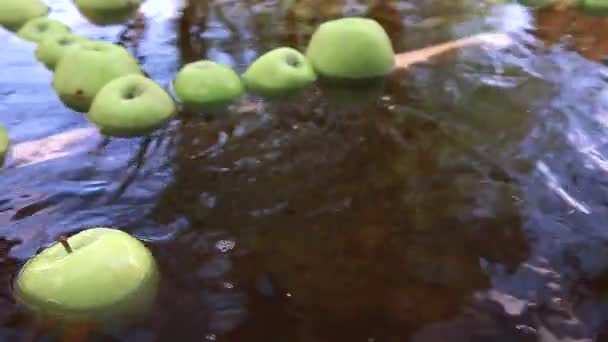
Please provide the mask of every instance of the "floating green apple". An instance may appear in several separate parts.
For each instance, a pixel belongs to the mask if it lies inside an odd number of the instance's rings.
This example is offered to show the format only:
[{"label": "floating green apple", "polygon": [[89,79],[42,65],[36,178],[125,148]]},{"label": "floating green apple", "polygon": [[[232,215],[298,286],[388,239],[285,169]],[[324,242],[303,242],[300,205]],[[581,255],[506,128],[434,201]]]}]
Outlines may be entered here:
[{"label": "floating green apple", "polygon": [[49,11],[49,7],[39,0],[2,0],[0,3],[0,25],[11,31],[17,31],[28,21],[34,18],[46,16]]},{"label": "floating green apple", "polygon": [[71,33],[64,33],[62,34],[54,35],[46,38],[39,44],[35,52],[36,58],[46,66],[49,70],[53,70],[60,59],[67,50],[79,47],[82,43],[90,41],[85,37],[75,35]]},{"label": "floating green apple", "polygon": [[99,41],[90,41],[80,44],[79,48],[67,50],[56,66],[53,81],[53,87],[64,104],[76,111],[87,112],[95,96],[107,83],[116,78],[131,74],[143,74],[137,62],[124,47],[115,44]]},{"label": "floating green apple", "polygon": [[291,92],[305,87],[316,81],[316,75],[308,59],[298,51],[292,48],[285,47],[281,47],[268,52],[259,57],[246,71],[243,75],[243,80],[248,89],[255,93],[266,96],[273,96]]},{"label": "floating green apple", "polygon": [[47,17],[40,17],[29,20],[21,27],[17,33],[20,38],[39,43],[46,38],[55,35],[67,33],[71,32],[70,28],[66,25],[56,20],[51,19]]},{"label": "floating green apple", "polygon": [[145,313],[155,301],[159,279],[159,274],[156,262],[152,254],[140,241],[128,234],[119,230],[106,228],[91,228],[53,245],[27,261],[17,276],[14,286],[15,296],[18,302],[31,310],[41,318],[63,321],[108,322],[115,322]]},{"label": "floating green apple", "polygon": [[2,166],[4,162],[7,151],[10,144],[10,140],[7,133],[6,129],[2,126],[0,124],[0,166]]},{"label": "floating green apple", "polygon": [[561,0],[518,0],[519,3],[525,6],[532,8],[539,9],[547,7],[552,5],[560,1]]},{"label": "floating green apple", "polygon": [[179,71],[173,85],[175,93],[186,109],[203,110],[212,110],[223,107],[237,99],[243,93],[243,86],[240,78],[232,69],[227,66],[207,60],[203,60],[187,64]]},{"label": "floating green apple", "polygon": [[316,72],[321,77],[347,80],[358,79],[367,79],[381,77],[390,73],[394,66],[394,52],[389,37],[380,24],[374,20],[363,18],[343,18],[326,22],[320,25],[311,37],[306,53]]},{"label": "floating green apple", "polygon": [[601,16],[608,15],[608,1],[604,0],[579,0],[576,5],[585,12],[589,14],[597,15]]},{"label": "floating green apple", "polygon": [[113,80],[103,87],[95,97],[88,114],[89,118],[100,130],[104,135],[123,137],[145,135],[164,125],[172,116],[176,110],[173,100],[168,93],[155,82],[141,75],[128,75]]},{"label": "floating green apple", "polygon": [[140,6],[145,1],[141,0],[75,0],[76,6],[84,17],[85,17],[91,22],[99,26],[120,24],[126,22]]}]

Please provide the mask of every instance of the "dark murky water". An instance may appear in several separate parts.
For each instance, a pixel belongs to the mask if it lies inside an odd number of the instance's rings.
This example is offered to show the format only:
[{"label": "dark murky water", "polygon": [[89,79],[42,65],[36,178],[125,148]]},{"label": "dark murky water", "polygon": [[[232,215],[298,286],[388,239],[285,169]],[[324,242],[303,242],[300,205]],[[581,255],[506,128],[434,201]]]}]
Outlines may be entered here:
[{"label": "dark murky water", "polygon": [[[67,148],[67,154],[44,161],[7,165],[0,178],[0,279],[0,341],[30,341],[36,329],[26,315],[13,305],[7,283],[21,262],[61,235],[97,225],[120,227],[149,242],[160,263],[164,277],[158,306],[143,323],[125,330],[94,335],[101,341],[596,341],[608,340],[608,126],[608,70],[601,63],[608,41],[602,37],[608,21],[569,11],[530,12],[517,5],[492,5],[477,1],[385,1],[370,8],[365,2],[327,1],[197,1],[182,14],[178,5],[168,1],[149,0],[145,6],[146,28],[142,39],[124,40],[151,76],[166,87],[182,63],[204,57],[232,65],[241,72],[258,55],[280,44],[303,48],[316,23],[331,17],[357,14],[377,18],[390,33],[397,51],[407,51],[485,31],[508,31],[516,41],[510,48],[471,47],[393,75],[381,89],[360,89],[355,93],[318,86],[292,97],[268,101],[249,96],[223,114],[183,116],[150,138],[105,140],[90,132]],[[50,88],[51,74],[33,59],[33,46],[1,31],[0,122],[6,125],[14,142],[20,143],[87,126],[86,118],[63,107]],[[80,18],[67,0],[54,0],[53,15],[88,37],[117,41],[123,27],[96,28]],[[54,147],[45,145],[34,159],[40,160]]]}]

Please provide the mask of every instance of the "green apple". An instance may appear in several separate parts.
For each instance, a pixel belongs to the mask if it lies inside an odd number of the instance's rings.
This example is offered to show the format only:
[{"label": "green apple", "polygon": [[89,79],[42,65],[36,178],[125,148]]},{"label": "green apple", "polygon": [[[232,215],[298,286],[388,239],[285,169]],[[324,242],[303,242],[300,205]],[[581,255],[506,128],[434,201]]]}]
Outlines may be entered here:
[{"label": "green apple", "polygon": [[578,0],[577,6],[585,12],[589,14],[597,15],[601,16],[608,15],[608,0]]},{"label": "green apple", "polygon": [[560,1],[561,0],[518,0],[519,3],[525,6],[532,8],[539,9],[547,7],[552,5]]},{"label": "green apple", "polygon": [[117,322],[144,314],[155,301],[160,277],[155,259],[145,245],[129,234],[116,229],[104,228],[91,228],[53,245],[27,261],[16,277],[14,288],[15,296],[18,302],[29,309],[40,318],[69,322]]},{"label": "green apple", "polygon": [[0,166],[2,166],[4,162],[6,154],[8,150],[10,144],[10,140],[7,133],[6,129],[2,126],[0,124]]},{"label": "green apple", "polygon": [[84,17],[94,24],[102,26],[120,24],[126,22],[140,6],[145,0],[75,0],[76,6]]},{"label": "green apple", "polygon": [[90,41],[80,44],[79,48],[66,51],[56,66],[53,81],[53,87],[64,104],[76,111],[87,112],[96,94],[108,83],[116,78],[131,74],[142,74],[142,70],[136,61],[124,47],[111,43],[99,41]]},{"label": "green apple", "polygon": [[378,78],[387,75],[393,70],[395,61],[394,54],[390,39],[382,26],[372,19],[351,17],[333,20],[321,24],[313,34],[307,48],[306,54],[319,76],[332,79],[342,79],[346,80]]},{"label": "green apple", "polygon": [[202,110],[214,110],[225,106],[235,101],[243,92],[243,86],[240,78],[232,69],[227,66],[206,60],[199,61],[187,64],[179,71],[173,84],[174,92],[177,97],[187,109]]},{"label": "green apple", "polygon": [[55,35],[67,33],[71,32],[70,28],[66,25],[58,21],[45,17],[37,17],[39,18],[34,18],[25,23],[19,30],[17,34],[20,38],[39,43],[46,38]]},{"label": "green apple", "polygon": [[39,0],[2,0],[0,3],[0,25],[11,31],[17,31],[28,21],[34,18],[46,16],[49,11],[49,7]]},{"label": "green apple", "polygon": [[95,97],[88,114],[89,118],[100,130],[104,135],[123,137],[146,135],[167,123],[176,111],[175,105],[170,95],[155,82],[141,75],[128,75],[113,80],[103,87]]},{"label": "green apple", "polygon": [[308,59],[298,51],[292,48],[286,47],[282,47],[270,51],[264,54],[254,61],[249,67],[243,75],[243,81],[248,89],[257,94],[267,96],[274,96],[292,92],[305,87],[316,81],[316,75]]},{"label": "green apple", "polygon": [[50,70],[54,70],[57,63],[67,50],[79,47],[82,43],[90,41],[85,37],[75,35],[71,33],[64,33],[62,34],[54,35],[46,38],[39,44],[35,52],[36,58],[46,66]]}]

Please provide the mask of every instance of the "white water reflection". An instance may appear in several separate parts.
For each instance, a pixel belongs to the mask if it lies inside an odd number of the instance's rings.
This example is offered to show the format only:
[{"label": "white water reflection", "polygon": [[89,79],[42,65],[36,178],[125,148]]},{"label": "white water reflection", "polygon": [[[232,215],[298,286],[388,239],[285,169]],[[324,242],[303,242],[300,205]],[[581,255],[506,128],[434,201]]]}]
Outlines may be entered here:
[{"label": "white water reflection", "polygon": [[543,161],[538,161],[536,167],[546,179],[546,185],[552,190],[569,205],[575,209],[585,214],[590,214],[591,212],[584,204],[577,200],[568,193],[560,184],[556,176]]}]

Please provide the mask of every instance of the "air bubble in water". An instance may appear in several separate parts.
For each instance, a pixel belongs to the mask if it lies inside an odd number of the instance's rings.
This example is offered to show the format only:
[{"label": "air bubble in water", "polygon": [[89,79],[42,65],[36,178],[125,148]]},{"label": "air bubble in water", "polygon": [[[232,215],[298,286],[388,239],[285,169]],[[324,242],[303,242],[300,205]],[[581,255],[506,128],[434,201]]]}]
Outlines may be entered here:
[{"label": "air bubble in water", "polygon": [[221,240],[216,243],[216,247],[220,252],[225,253],[235,248],[235,242],[230,240]]}]

